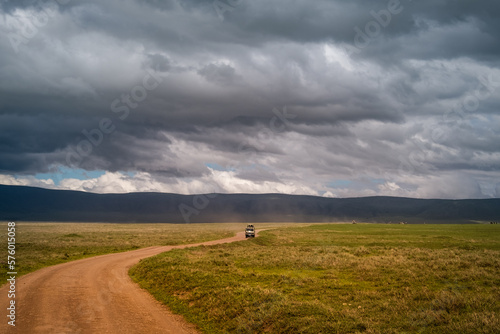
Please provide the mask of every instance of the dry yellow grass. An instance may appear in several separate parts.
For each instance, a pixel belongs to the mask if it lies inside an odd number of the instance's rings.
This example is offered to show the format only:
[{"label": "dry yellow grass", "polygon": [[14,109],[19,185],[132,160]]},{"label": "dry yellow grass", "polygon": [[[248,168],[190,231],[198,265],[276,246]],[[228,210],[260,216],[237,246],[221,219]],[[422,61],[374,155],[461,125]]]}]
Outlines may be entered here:
[{"label": "dry yellow grass", "polygon": [[[17,222],[16,227],[16,268],[19,276],[43,267],[87,257],[109,253],[126,251],[149,246],[186,244],[218,239],[231,236],[245,228],[246,224],[239,223],[209,224],[117,224],[95,223],[57,223]],[[7,222],[2,222],[0,226],[0,263],[5,269],[7,264]],[[3,270],[1,278],[3,283],[7,270]],[[266,226],[281,226],[269,224]]]}]

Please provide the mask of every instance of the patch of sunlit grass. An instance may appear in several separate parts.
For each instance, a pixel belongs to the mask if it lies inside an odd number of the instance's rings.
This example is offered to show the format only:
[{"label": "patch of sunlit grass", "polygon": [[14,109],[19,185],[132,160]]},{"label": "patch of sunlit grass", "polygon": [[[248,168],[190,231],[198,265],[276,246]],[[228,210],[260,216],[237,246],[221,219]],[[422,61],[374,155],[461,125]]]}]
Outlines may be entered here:
[{"label": "patch of sunlit grass", "polygon": [[498,226],[484,225],[338,225],[331,224],[297,228],[292,227],[262,232],[260,238],[240,243],[196,248],[165,253],[143,261],[131,270],[132,277],[160,300],[195,323],[206,333],[459,333],[496,333],[499,327],[500,297],[500,232]]}]

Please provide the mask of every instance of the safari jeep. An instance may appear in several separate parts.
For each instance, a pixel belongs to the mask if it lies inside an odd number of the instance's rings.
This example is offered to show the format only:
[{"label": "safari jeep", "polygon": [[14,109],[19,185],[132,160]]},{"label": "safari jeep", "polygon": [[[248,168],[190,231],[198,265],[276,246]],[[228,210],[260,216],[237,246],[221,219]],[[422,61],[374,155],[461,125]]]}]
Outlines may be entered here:
[{"label": "safari jeep", "polygon": [[245,237],[247,238],[251,237],[255,237],[255,229],[253,225],[247,225],[245,232]]}]

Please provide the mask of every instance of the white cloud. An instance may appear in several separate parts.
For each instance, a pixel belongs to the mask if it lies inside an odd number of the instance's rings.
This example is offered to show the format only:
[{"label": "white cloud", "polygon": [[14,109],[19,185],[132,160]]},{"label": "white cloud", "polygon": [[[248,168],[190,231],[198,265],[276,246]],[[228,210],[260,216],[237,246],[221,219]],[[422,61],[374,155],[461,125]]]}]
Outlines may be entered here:
[{"label": "white cloud", "polygon": [[11,175],[6,175],[0,174],[0,184],[6,185],[23,186],[28,186],[45,188],[52,189],[56,188],[53,179],[39,180],[32,176],[18,177]]},{"label": "white cloud", "polygon": [[[275,11],[264,1],[249,2],[228,14],[232,19],[220,21],[209,2],[91,1],[70,2],[59,10],[50,10],[50,19],[15,53],[8,39],[0,39],[0,140],[0,182],[98,192],[160,191],[181,193],[226,192],[276,192],[345,197],[375,195],[460,198],[495,195],[500,171],[499,133],[500,73],[498,62],[497,23],[494,19],[495,1],[447,8],[448,1],[430,7],[430,1],[413,2],[359,53],[349,56],[342,46],[353,42],[355,26],[365,27],[371,9],[362,1],[277,2]],[[46,173],[52,165],[67,165],[67,152],[85,138],[81,131],[98,128],[102,118],[111,118],[116,129],[75,166],[87,170],[108,170],[103,176],[88,179],[40,180],[27,176],[11,176]],[[128,96],[154,64],[161,64],[162,83],[123,120],[109,109],[113,100]],[[1,4],[0,33],[19,32],[39,14],[21,1]],[[280,131],[272,130],[273,109],[286,107],[295,117]],[[489,76],[492,80],[490,95],[477,90]],[[335,180],[350,180],[353,184],[335,188],[329,186]],[[212,164],[221,166],[222,171],[205,167]],[[134,178],[116,171],[136,172]],[[466,109],[454,112],[457,105]]]}]

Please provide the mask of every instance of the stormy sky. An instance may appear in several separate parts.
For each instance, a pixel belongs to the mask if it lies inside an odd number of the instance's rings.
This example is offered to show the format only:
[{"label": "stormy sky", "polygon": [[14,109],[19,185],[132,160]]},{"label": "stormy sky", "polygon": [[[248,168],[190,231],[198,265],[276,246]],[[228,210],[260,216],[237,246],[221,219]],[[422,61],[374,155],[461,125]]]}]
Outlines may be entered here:
[{"label": "stormy sky", "polygon": [[344,197],[383,195],[428,198],[500,198],[500,2],[459,0],[348,0],[215,0],[88,0],[5,1],[0,1],[0,183],[107,193],[143,191],[182,193],[281,193]]}]

